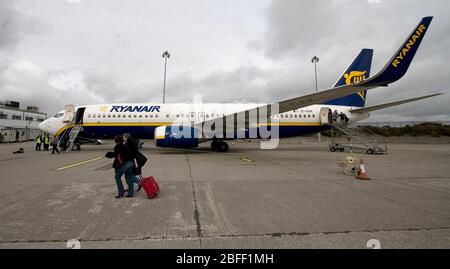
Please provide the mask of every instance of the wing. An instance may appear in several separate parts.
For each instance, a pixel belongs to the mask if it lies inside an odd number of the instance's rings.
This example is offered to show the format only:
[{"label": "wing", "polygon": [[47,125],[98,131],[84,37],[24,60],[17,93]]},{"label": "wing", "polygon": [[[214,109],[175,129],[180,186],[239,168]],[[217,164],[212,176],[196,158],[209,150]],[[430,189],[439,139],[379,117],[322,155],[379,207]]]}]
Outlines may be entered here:
[{"label": "wing", "polygon": [[[196,124],[196,128],[202,128],[206,124],[210,125],[219,124],[228,127],[233,127],[239,130],[247,129],[249,123],[248,119],[249,115],[259,115],[263,112],[270,116],[317,104],[363,91],[370,90],[381,86],[385,87],[403,77],[407,71],[428,28],[432,20],[432,17],[424,17],[419,24],[413,31],[380,72],[374,76],[366,80],[360,82],[333,88],[303,96],[297,97],[250,109],[203,122]],[[236,126],[236,119],[245,119],[245,126]]]},{"label": "wing", "polygon": [[442,93],[435,93],[437,94],[433,94],[414,98],[408,99],[392,102],[376,105],[362,108],[354,109],[349,112],[354,113],[362,114],[382,109],[403,104],[420,100],[440,95],[444,94]]}]

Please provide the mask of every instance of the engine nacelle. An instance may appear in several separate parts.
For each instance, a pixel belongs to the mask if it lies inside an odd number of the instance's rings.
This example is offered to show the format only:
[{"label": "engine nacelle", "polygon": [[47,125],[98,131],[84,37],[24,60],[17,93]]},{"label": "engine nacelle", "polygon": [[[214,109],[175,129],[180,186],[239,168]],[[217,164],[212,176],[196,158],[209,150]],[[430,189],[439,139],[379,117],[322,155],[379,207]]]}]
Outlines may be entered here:
[{"label": "engine nacelle", "polygon": [[332,124],[332,112],[330,108],[326,107],[322,107],[320,110],[320,120],[321,124]]},{"label": "engine nacelle", "polygon": [[155,129],[154,135],[156,146],[160,147],[177,148],[193,148],[198,147],[199,141],[199,130],[195,128],[189,126],[177,125],[169,125],[165,126],[160,126]]}]

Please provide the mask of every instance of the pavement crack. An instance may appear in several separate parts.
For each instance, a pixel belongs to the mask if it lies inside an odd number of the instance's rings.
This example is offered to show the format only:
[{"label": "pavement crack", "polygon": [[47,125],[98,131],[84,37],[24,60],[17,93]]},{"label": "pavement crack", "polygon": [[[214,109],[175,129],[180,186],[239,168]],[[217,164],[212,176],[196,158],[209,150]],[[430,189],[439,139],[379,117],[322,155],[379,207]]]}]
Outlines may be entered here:
[{"label": "pavement crack", "polygon": [[200,215],[198,209],[197,203],[197,199],[194,181],[193,179],[191,167],[190,163],[189,156],[190,155],[186,154],[186,159],[189,169],[189,176],[191,181],[193,193],[194,207],[194,211],[193,216],[196,222],[197,232],[197,236],[199,240],[200,246],[200,248],[204,248],[202,246],[202,230],[200,220]]},{"label": "pavement crack", "polygon": [[[213,239],[236,238],[266,237],[300,236],[323,235],[348,234],[357,233],[367,233],[390,232],[403,232],[426,231],[449,230],[450,227],[435,227],[433,228],[411,228],[389,229],[377,229],[357,230],[339,231],[317,232],[282,232],[272,233],[250,234],[217,235],[211,236],[204,236],[203,239]],[[156,237],[146,236],[148,237],[130,238],[105,238],[82,240],[84,239],[79,239],[80,243],[105,242],[114,242],[135,241],[158,240],[188,240],[199,239],[188,236],[184,237],[180,236],[170,237]],[[41,240],[17,240],[1,241],[0,244],[16,244],[39,243],[66,243],[68,240],[47,240],[43,239]]]}]

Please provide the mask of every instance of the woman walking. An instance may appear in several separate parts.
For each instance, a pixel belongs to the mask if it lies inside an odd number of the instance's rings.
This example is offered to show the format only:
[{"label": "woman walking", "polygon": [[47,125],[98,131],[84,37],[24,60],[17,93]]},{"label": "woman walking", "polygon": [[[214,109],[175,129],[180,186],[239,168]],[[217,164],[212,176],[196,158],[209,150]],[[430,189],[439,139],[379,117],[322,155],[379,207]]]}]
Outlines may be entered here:
[{"label": "woman walking", "polygon": [[115,170],[115,179],[117,186],[118,190],[118,194],[115,198],[120,198],[124,197],[125,193],[121,178],[124,174],[128,187],[128,193],[125,197],[134,197],[134,190],[133,185],[134,181],[133,170],[133,162],[130,156],[129,149],[124,145],[123,136],[117,135],[119,136],[115,136],[114,140],[116,144],[114,148],[114,159],[113,166]]}]

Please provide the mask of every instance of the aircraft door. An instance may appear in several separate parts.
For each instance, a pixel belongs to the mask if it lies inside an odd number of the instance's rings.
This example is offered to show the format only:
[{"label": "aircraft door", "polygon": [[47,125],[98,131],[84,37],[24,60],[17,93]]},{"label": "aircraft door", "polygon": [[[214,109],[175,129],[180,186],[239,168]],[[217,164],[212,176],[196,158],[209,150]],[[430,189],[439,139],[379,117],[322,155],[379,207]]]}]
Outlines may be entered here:
[{"label": "aircraft door", "polygon": [[205,113],[203,112],[199,112],[198,115],[198,121],[201,122],[205,121]]},{"label": "aircraft door", "polygon": [[77,124],[83,124],[83,119],[84,113],[86,108],[84,107],[82,107],[78,109],[76,114],[75,121],[74,123]]},{"label": "aircraft door", "polygon": [[189,115],[189,119],[192,125],[193,124],[195,123],[195,119],[196,113],[194,112],[190,112]]},{"label": "aircraft door", "polygon": [[71,104],[69,104],[65,106],[65,110],[63,120],[64,123],[68,123],[72,121],[74,117],[75,111],[75,106]]}]

